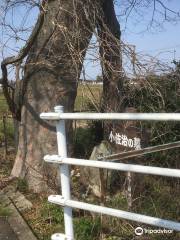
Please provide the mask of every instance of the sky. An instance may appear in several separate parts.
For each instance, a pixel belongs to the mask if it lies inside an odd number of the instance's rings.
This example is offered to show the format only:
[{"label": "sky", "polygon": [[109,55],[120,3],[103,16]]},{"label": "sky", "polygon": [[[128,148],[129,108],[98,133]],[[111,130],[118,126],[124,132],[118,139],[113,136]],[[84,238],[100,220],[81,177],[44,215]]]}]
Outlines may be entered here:
[{"label": "sky", "polygon": [[[153,33],[154,32],[137,33],[127,29],[123,36],[123,39],[129,43],[136,45],[136,51],[139,52],[146,52],[154,55],[156,54],[165,52],[165,56],[163,57],[173,58],[174,56],[174,49],[177,53],[175,54],[177,58],[180,57],[180,22],[176,24],[166,23],[164,25],[164,29],[161,30]],[[133,29],[133,26],[132,28],[129,29]]]},{"label": "sky", "polygon": [[[170,62],[175,58],[178,60],[180,57],[180,21],[176,21],[172,22],[164,21],[164,16],[162,16],[157,13],[155,17],[156,21],[162,25],[156,27],[156,24],[150,29],[147,30],[148,26],[149,19],[151,19],[152,15],[152,8],[147,10],[145,19],[145,23],[133,21],[129,20],[128,26],[122,34],[122,39],[126,42],[136,45],[136,51],[142,53],[147,53],[151,55],[156,56],[165,61]],[[175,11],[180,11],[180,0],[173,0],[169,1],[163,0],[163,2],[168,2],[169,4],[167,6]],[[160,6],[157,6],[157,9],[160,10]],[[173,17],[173,14],[169,13],[172,17]]]},{"label": "sky", "polygon": [[[136,45],[136,53],[145,55],[147,54],[156,57],[166,64],[173,66],[171,61],[176,60],[180,60],[180,19],[176,21],[164,21],[164,10],[161,6],[157,5],[157,12],[154,17],[155,19],[153,26],[149,27],[153,12],[153,6],[146,7],[139,9],[143,12],[137,13],[132,12],[132,15],[129,16],[127,24],[124,17],[118,18],[120,23],[122,32],[121,37],[123,41],[128,44]],[[164,4],[167,4],[168,7],[174,11],[180,12],[180,0],[163,0]],[[87,71],[88,76],[94,78],[101,73],[100,68],[101,67],[97,67],[97,63],[93,65],[95,66],[91,65]],[[121,11],[121,4],[127,0],[118,0],[115,9],[118,16]],[[170,17],[174,18],[174,13],[168,12],[167,13]],[[144,15],[141,17],[140,15]],[[158,12],[161,11],[161,13]]]},{"label": "sky", "polygon": [[[138,8],[131,12],[131,13],[127,19],[122,14],[124,10],[127,6],[127,0],[117,0],[117,4],[115,8],[118,18],[120,22],[122,34],[121,37],[123,41],[128,44],[136,45],[136,53],[147,54],[158,57],[161,60],[170,64],[174,58],[179,61],[180,57],[180,19],[172,22],[164,21],[164,10],[161,5],[157,5],[156,8],[157,10],[154,15],[154,21],[152,25],[150,25],[151,19],[153,15],[153,6],[143,5],[138,6]],[[25,11],[24,7],[18,9],[12,13],[10,13],[8,17],[8,21],[15,26],[19,26],[22,25],[22,21],[28,28],[34,23],[37,16],[37,11],[36,9],[29,13],[28,17],[24,18],[23,17]],[[86,71],[86,79],[95,79],[97,75],[101,75],[100,64],[97,62],[90,61],[92,62],[85,61]],[[10,39],[6,44],[10,47],[5,49],[5,56],[15,54],[17,53],[12,51],[14,49],[18,50],[24,43],[24,41],[18,40],[14,40]],[[180,0],[163,0],[163,3],[168,5],[167,6],[174,11],[180,11]],[[166,15],[174,19],[175,14],[167,10]],[[0,43],[2,39],[5,40],[5,35],[1,30],[0,35]],[[23,38],[26,39],[28,34],[24,33]],[[1,60],[3,56],[0,56],[0,60]],[[147,0],[145,0],[145,2],[150,2]],[[2,47],[0,44],[0,51]],[[89,56],[87,53],[87,58]]]}]

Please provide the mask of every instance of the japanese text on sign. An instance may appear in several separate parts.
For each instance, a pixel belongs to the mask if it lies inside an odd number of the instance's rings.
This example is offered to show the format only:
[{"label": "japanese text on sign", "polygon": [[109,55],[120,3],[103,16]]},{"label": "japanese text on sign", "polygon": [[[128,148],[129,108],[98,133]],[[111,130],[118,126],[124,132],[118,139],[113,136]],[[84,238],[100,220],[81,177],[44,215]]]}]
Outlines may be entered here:
[{"label": "japanese text on sign", "polygon": [[136,137],[132,138],[128,138],[125,134],[115,133],[114,135],[112,131],[111,130],[109,137],[109,139],[111,143],[114,142],[119,145],[125,146],[126,147],[135,148],[136,150],[140,150],[141,148],[141,139]]}]

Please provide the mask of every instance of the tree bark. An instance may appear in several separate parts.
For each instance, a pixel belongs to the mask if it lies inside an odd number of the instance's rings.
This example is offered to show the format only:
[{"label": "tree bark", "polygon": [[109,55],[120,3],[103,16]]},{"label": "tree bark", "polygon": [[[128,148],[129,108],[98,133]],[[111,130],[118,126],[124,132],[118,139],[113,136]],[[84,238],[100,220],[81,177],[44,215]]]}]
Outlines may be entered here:
[{"label": "tree bark", "polygon": [[[99,17],[98,21],[98,25],[99,47],[100,45],[99,51],[102,71],[103,81],[103,93],[101,107],[101,112],[119,112],[123,111],[123,84],[122,63],[121,40],[120,41],[121,35],[120,25],[116,17],[113,0],[105,0],[102,4],[102,13]],[[99,189],[104,189],[101,192],[101,198],[105,199],[106,192],[108,188],[107,183],[108,182],[107,178],[111,178],[114,174],[113,170],[108,173],[100,168],[98,175],[100,180]],[[104,123],[102,129],[103,134],[105,140],[109,141],[109,134],[112,130],[117,131],[115,130],[119,127],[119,123],[113,121],[109,121]],[[112,152],[117,151],[112,144],[111,149]]]},{"label": "tree bark", "polygon": [[103,79],[103,91],[102,112],[119,112],[121,109],[121,104],[123,93],[123,86],[122,63],[122,57],[120,39],[121,36],[120,25],[116,17],[114,7],[113,0],[106,0],[102,5],[102,11],[103,9],[102,15],[98,23],[98,32],[100,40],[100,51],[101,63]]},{"label": "tree bark", "polygon": [[[93,18],[87,1],[57,0],[50,0],[48,4],[43,25],[30,51],[26,62],[24,75],[25,91],[21,115],[21,121],[19,125],[19,140],[17,154],[12,172],[13,176],[26,178],[31,189],[36,192],[46,191],[48,184],[54,184],[56,181],[56,170],[49,170],[49,165],[44,163],[43,158],[44,154],[51,154],[57,151],[55,128],[54,123],[47,122],[40,119],[39,114],[43,112],[53,111],[54,106],[62,104],[65,108],[65,112],[72,112],[74,108],[74,104],[77,90],[77,81],[80,75],[82,64],[89,42],[91,38],[93,25],[89,24],[88,18]],[[68,146],[70,146],[70,136],[72,133],[72,127],[70,121],[67,126],[68,142]]]}]

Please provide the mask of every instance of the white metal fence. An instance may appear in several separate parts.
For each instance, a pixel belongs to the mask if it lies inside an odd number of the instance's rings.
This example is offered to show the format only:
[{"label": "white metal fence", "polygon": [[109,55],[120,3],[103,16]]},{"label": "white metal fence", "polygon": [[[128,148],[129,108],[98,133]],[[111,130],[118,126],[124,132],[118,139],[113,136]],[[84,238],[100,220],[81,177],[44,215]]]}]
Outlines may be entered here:
[{"label": "white metal fence", "polygon": [[48,201],[52,203],[60,205],[64,207],[64,214],[65,234],[58,233],[53,235],[51,239],[54,240],[74,240],[73,221],[72,212],[72,208],[76,208],[85,210],[117,217],[120,218],[160,227],[178,231],[180,231],[180,223],[168,220],[165,220],[140,214],[94,205],[82,202],[72,200],[70,190],[70,176],[69,169],[68,165],[75,165],[111,169],[132,172],[165,176],[171,177],[175,177],[180,178],[180,170],[176,169],[163,168],[129,164],[116,163],[105,161],[87,160],[83,159],[69,158],[67,156],[67,150],[65,126],[65,120],[69,119],[70,120],[129,120],[174,121],[180,121],[180,113],[63,113],[63,106],[55,106],[55,112],[49,113],[43,113],[40,115],[41,119],[48,120],[55,120],[56,122],[57,137],[58,151],[58,155],[46,155],[44,158],[45,161],[51,163],[57,163],[61,166],[59,167],[61,182],[61,187],[62,195],[52,195],[48,197]]}]

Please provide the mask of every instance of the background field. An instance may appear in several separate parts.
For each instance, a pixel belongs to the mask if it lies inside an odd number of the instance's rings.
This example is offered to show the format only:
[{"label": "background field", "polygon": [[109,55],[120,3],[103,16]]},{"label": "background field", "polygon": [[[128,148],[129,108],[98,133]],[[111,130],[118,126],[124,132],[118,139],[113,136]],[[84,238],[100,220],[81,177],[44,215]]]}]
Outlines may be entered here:
[{"label": "background field", "polygon": [[99,110],[98,109],[101,101],[102,89],[102,85],[98,84],[79,84],[78,88],[77,95],[75,103],[75,111],[83,111],[83,110],[87,111],[95,109]]},{"label": "background field", "polygon": [[[79,84],[77,95],[75,103],[75,111],[91,111],[98,110],[101,99],[102,87],[102,85],[83,84]],[[13,120],[12,120],[10,112],[8,111],[8,107],[2,91],[0,93],[0,147],[4,146],[4,141],[5,135],[6,133],[6,136],[8,145],[14,145],[14,131]],[[6,126],[6,130],[4,128],[3,119],[3,115],[4,117]],[[7,132],[5,133],[4,130],[5,130]]]}]

